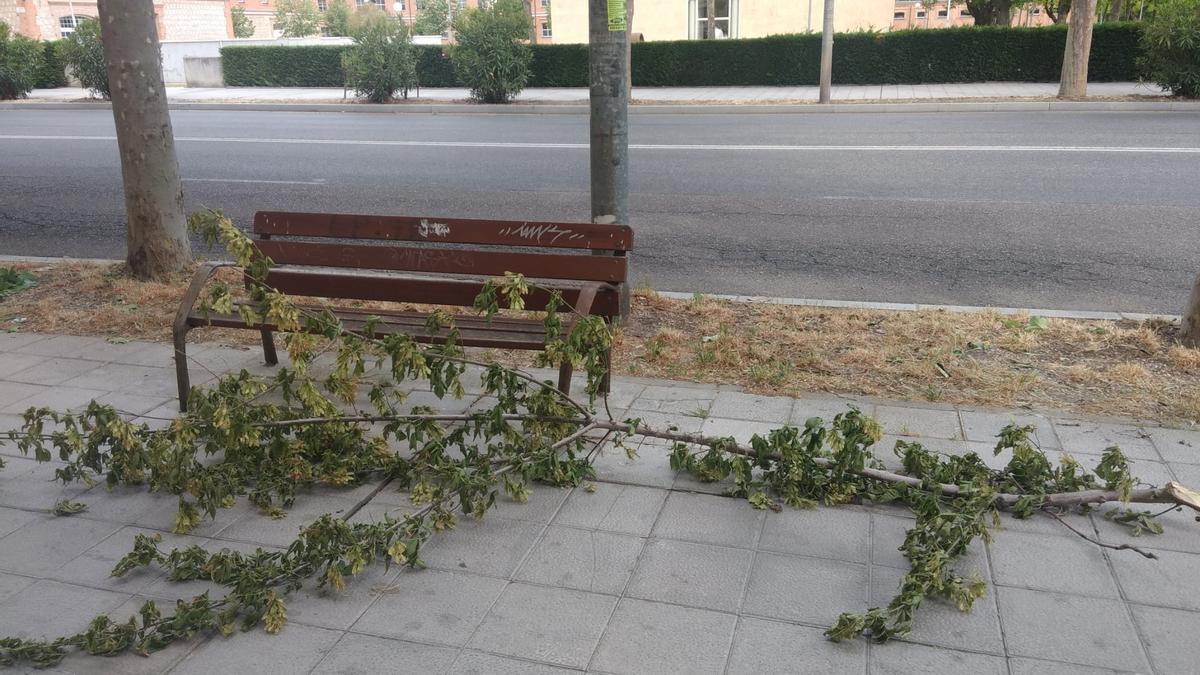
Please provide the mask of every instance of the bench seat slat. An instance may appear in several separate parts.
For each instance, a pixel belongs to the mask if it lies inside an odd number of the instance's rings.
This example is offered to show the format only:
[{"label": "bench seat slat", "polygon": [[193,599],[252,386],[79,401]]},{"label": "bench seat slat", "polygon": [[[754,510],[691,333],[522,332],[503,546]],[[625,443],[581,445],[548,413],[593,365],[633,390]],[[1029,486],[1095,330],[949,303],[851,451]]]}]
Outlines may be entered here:
[{"label": "bench seat slat", "polygon": [[629,251],[632,247],[633,230],[627,225],[599,225],[588,223],[567,223],[540,221],[500,221],[480,219],[444,218],[260,211],[255,214],[254,233],[268,237],[276,235],[433,242],[514,246],[530,246],[618,251]]},{"label": "bench seat slat", "polygon": [[[481,282],[458,279],[422,279],[393,276],[358,274],[339,274],[335,272],[290,270],[277,268],[270,271],[266,283],[289,295],[372,301],[403,302],[470,307],[484,286]],[[619,316],[619,294],[614,287],[605,286],[597,293],[592,309],[592,315],[612,317]],[[526,310],[542,311],[549,300],[549,292],[535,287],[525,298]],[[559,287],[564,301],[573,305],[578,300],[579,288]]]}]

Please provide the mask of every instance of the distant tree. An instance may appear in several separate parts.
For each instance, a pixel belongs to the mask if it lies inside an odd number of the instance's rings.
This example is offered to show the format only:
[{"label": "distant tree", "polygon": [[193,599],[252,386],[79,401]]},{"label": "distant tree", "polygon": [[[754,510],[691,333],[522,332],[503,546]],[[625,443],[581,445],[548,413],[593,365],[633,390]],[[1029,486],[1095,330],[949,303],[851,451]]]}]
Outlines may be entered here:
[{"label": "distant tree", "polygon": [[93,19],[86,19],[78,24],[66,41],[64,49],[64,60],[83,85],[94,93],[106,99],[110,98],[110,88],[104,58],[104,48],[101,38],[101,30],[99,22]]},{"label": "distant tree", "polygon": [[416,85],[416,54],[412,44],[409,29],[403,21],[380,11],[355,13],[354,46],[343,55],[343,65],[347,78],[347,83],[355,89],[356,93],[374,103],[384,103],[392,101],[398,91],[407,99],[408,90]]},{"label": "distant tree", "polygon": [[965,4],[976,25],[1009,25],[1011,21],[1011,10],[1014,0],[966,0]]},{"label": "distant tree", "polygon": [[0,21],[0,100],[14,99],[24,97],[34,86],[43,58],[43,46],[36,41],[12,32],[7,23]]},{"label": "distant tree", "polygon": [[244,8],[237,6],[230,10],[233,32],[235,38],[248,38],[254,35],[255,29],[253,22],[246,16]]},{"label": "distant tree", "polygon": [[350,36],[352,33],[351,22],[351,13],[347,5],[338,0],[334,0],[323,13],[322,17],[327,34],[335,37]]},{"label": "distant tree", "polygon": [[451,59],[458,77],[470,87],[474,99],[487,103],[505,103],[522,90],[529,80],[532,51],[527,41],[531,20],[522,0],[497,0],[484,7],[467,9],[454,18],[453,27],[457,43],[451,47]]},{"label": "distant tree", "polygon": [[417,35],[442,35],[446,33],[449,21],[449,0],[417,0],[417,16],[412,28],[413,33]]},{"label": "distant tree", "polygon": [[320,16],[312,0],[279,0],[276,11],[275,20],[275,28],[280,31],[283,37],[306,37],[319,34],[320,30]]}]

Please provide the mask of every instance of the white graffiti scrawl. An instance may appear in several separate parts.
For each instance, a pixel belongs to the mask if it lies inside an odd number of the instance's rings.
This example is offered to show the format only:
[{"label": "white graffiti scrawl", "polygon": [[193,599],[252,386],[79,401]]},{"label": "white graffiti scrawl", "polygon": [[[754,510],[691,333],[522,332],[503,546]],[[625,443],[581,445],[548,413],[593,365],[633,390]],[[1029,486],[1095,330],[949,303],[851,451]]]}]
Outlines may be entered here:
[{"label": "white graffiti scrawl", "polygon": [[541,243],[544,237],[550,236],[550,243],[554,243],[565,236],[570,240],[584,239],[584,235],[553,224],[530,224],[526,223],[519,226],[507,227],[500,231],[501,236],[513,236]]},{"label": "white graffiti scrawl", "polygon": [[437,237],[444,237],[450,234],[450,228],[446,223],[430,222],[425,219],[420,219],[418,227],[418,232],[421,237],[428,239],[431,235]]}]

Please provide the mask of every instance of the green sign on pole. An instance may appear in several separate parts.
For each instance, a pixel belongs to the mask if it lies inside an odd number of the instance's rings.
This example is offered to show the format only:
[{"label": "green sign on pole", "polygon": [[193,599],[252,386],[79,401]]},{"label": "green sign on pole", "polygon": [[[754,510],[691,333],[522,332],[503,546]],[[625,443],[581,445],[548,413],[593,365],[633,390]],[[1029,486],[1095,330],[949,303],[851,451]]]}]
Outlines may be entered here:
[{"label": "green sign on pole", "polygon": [[607,0],[607,18],[608,30],[611,32],[621,32],[627,30],[626,15],[626,0]]}]

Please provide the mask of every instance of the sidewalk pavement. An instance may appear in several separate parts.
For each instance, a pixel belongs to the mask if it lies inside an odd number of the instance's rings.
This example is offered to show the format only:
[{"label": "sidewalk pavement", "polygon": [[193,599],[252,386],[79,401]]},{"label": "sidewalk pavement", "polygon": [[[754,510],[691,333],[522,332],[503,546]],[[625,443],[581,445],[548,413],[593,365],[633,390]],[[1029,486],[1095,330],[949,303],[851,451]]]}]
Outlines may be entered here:
[{"label": "sidewalk pavement", "polygon": [[[952,99],[1052,97],[1057,94],[1058,83],[991,82],[905,85],[834,85],[831,91],[832,99],[842,101],[920,101]],[[817,102],[818,88],[814,86],[756,87],[634,87],[633,94],[634,101],[687,103]],[[169,101],[183,103],[256,102],[335,103],[354,98],[353,92],[345,92],[340,88],[269,88],[247,87],[210,88],[167,87]],[[585,103],[588,99],[587,88],[527,88],[516,97],[517,103]],[[1166,96],[1156,85],[1130,82],[1089,83],[1088,95],[1093,97]],[[410,102],[444,102],[465,101],[470,95],[466,88],[421,88],[419,97],[411,94]],[[89,97],[86,89],[84,88],[34,89],[28,98],[35,101],[71,101]]]},{"label": "sidewalk pavement", "polygon": [[[428,570],[371,569],[336,597],[306,590],[288,599],[289,624],[275,637],[260,631],[188,641],[148,657],[70,657],[57,672],[184,673],[239,672],[667,673],[866,672],[988,673],[1193,672],[1200,653],[1200,527],[1185,513],[1165,516],[1166,533],[1137,540],[1160,559],[1098,548],[1049,519],[1005,520],[992,544],[977,543],[960,569],[982,573],[989,591],[967,615],[931,598],[920,610],[911,638],[886,644],[828,642],[821,634],[840,612],[887,604],[907,566],[897,549],[910,516],[903,508],[851,506],[767,513],[670,470],[665,449],[646,444],[635,462],[614,450],[599,458],[596,491],[536,487],[526,505],[505,499],[480,523],[465,518],[451,533],[437,535],[424,550]],[[247,550],[287,545],[300,525],[325,512],[346,513],[377,486],[311,491],[280,521],[263,516],[243,501],[187,536],[170,535],[176,498],[134,490],[52,484],[53,465],[37,465],[10,446],[2,447],[8,467],[0,472],[0,636],[57,636],[79,631],[96,612],[128,618],[146,597],[170,601],[205,591],[204,583],[169,584],[156,570],[113,579],[108,572],[139,532],[160,531],[166,544]],[[0,333],[0,429],[18,426],[18,413],[35,404],[69,409],[96,398],[148,419],[176,414],[170,346],[151,343],[112,344],[98,338]],[[675,423],[683,430],[739,437],[843,410],[849,399],[760,397],[722,386],[618,378],[611,403],[650,424]],[[1132,421],[1022,412],[1016,418],[1038,426],[1037,440],[1054,455],[1066,450],[1092,467],[1103,448],[1116,442],[1136,460],[1135,473],[1154,484],[1173,479],[1200,486],[1200,432],[1163,429]],[[904,435],[946,452],[975,451],[992,461],[990,440],[1012,413],[905,402],[857,400],[862,410],[877,417],[888,431],[878,455]],[[233,368],[267,372],[256,350],[197,345],[193,381]],[[405,495],[385,488],[353,516],[368,519],[407,504]],[[1074,524],[1114,543],[1129,539],[1098,515],[1073,517]],[[90,509],[72,518],[45,513],[62,497],[85,501]]]}]

